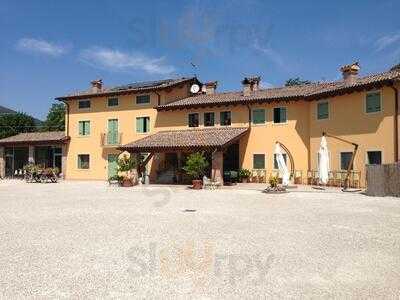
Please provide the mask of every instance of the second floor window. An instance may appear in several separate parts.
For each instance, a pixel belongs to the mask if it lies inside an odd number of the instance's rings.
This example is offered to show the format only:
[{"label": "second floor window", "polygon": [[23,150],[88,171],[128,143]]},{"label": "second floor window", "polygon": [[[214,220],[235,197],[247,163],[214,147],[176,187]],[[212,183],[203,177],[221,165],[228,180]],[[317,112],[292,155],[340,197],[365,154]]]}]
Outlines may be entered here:
[{"label": "second floor window", "polygon": [[90,135],[90,121],[79,121],[79,135],[82,136],[86,136]]},{"label": "second floor window", "polygon": [[188,126],[191,127],[198,127],[199,125],[199,114],[197,113],[190,113],[188,116]]},{"label": "second floor window", "polygon": [[367,93],[366,98],[366,113],[370,113],[379,112],[381,111],[381,94],[378,90],[377,92],[371,92]]},{"label": "second floor window", "polygon": [[117,98],[108,98],[108,107],[114,107],[119,105],[119,99]]},{"label": "second floor window", "polygon": [[136,119],[136,132],[139,133],[145,133],[150,132],[150,117],[139,117],[137,118]]},{"label": "second floor window", "polygon": [[319,120],[328,119],[329,117],[329,106],[328,102],[321,102],[317,103],[317,119]]},{"label": "second floor window", "polygon": [[91,101],[89,100],[79,100],[78,103],[78,108],[81,109],[90,109],[91,105]]},{"label": "second floor window", "polygon": [[287,111],[286,107],[277,107],[273,109],[273,113],[274,123],[286,123],[287,121]]},{"label": "second floor window", "polygon": [[223,111],[225,112],[220,112],[220,125],[223,126],[227,126],[231,125],[231,112],[229,111]]},{"label": "second floor window", "polygon": [[215,124],[215,114],[212,112],[206,112],[208,113],[204,113],[204,126],[214,126]]},{"label": "second floor window", "polygon": [[140,95],[136,96],[136,104],[149,104],[150,102],[150,95]]}]

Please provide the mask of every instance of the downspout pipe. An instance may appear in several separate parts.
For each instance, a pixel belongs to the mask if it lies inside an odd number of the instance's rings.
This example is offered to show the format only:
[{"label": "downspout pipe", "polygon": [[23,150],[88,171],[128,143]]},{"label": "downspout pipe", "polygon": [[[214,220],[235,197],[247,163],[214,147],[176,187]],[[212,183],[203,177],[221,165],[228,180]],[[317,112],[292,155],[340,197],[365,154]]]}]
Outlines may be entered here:
[{"label": "downspout pipe", "polygon": [[398,100],[399,94],[399,90],[393,85],[390,87],[393,89],[395,96],[394,123],[394,162],[398,162],[399,160],[398,150],[399,144],[399,134],[398,123],[399,103],[399,98]]}]

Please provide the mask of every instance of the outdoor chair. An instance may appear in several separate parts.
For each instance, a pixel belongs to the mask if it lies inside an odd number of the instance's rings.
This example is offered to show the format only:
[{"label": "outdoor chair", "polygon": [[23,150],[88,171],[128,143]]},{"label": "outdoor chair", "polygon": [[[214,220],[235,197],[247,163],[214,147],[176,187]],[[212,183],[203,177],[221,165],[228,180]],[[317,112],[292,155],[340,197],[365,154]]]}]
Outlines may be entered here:
[{"label": "outdoor chair", "polygon": [[205,175],[203,178],[203,189],[210,190],[214,190],[220,187],[221,185],[221,183],[217,181],[213,181],[207,177]]},{"label": "outdoor chair", "polygon": [[307,184],[310,185],[312,184],[313,172],[310,170],[308,170],[307,173]]},{"label": "outdoor chair", "polygon": [[315,170],[313,170],[312,173],[312,184],[314,185],[318,185],[319,183],[319,172]]},{"label": "outdoor chair", "polygon": [[335,184],[334,172],[333,171],[329,171],[328,174],[328,181],[327,185],[330,186],[334,186]]},{"label": "outdoor chair", "polygon": [[341,171],[335,171],[333,172],[334,176],[334,186],[339,187],[341,187],[343,184]]},{"label": "outdoor chair", "polygon": [[294,175],[294,183],[296,184],[300,184],[304,183],[302,181],[302,171],[300,170],[295,170]]},{"label": "outdoor chair", "polygon": [[361,172],[359,171],[351,171],[350,178],[350,186],[354,188],[360,188],[360,184]]}]

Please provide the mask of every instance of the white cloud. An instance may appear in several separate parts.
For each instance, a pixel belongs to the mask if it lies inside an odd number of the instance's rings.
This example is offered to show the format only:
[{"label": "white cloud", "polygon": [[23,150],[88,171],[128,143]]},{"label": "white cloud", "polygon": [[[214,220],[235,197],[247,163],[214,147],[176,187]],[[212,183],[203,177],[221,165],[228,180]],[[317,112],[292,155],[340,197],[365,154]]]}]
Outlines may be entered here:
[{"label": "white cloud", "polygon": [[57,45],[48,41],[39,39],[29,38],[21,38],[17,43],[17,49],[28,52],[37,53],[38,53],[55,57],[60,56],[66,53],[68,49],[67,48],[66,46]]},{"label": "white cloud", "polygon": [[253,48],[258,51],[262,53],[268,57],[269,59],[270,60],[278,66],[284,69],[287,69],[287,65],[285,64],[284,60],[281,55],[270,47],[261,47],[257,41],[253,44]]},{"label": "white cloud", "polygon": [[80,56],[81,60],[88,64],[98,68],[116,71],[132,71],[139,70],[144,71],[150,74],[169,74],[175,71],[175,67],[165,63],[165,57],[156,58],[152,58],[138,52],[129,53],[107,48],[97,47],[92,47],[82,51]]},{"label": "white cloud", "polygon": [[381,51],[389,47],[398,42],[400,42],[400,33],[394,33],[396,34],[387,35],[383,36],[376,41],[375,43],[376,49],[377,51]]},{"label": "white cloud", "polygon": [[270,83],[265,81],[261,81],[260,84],[261,88],[267,89],[268,88],[272,88],[274,87],[273,84]]}]

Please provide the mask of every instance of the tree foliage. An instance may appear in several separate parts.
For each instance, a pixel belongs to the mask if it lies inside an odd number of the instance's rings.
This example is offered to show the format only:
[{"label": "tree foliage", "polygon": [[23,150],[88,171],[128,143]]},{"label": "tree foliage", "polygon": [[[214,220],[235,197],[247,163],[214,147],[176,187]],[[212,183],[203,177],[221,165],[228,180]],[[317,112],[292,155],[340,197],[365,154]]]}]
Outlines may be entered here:
[{"label": "tree foliage", "polygon": [[297,78],[292,78],[288,79],[285,83],[285,86],[295,86],[300,85],[309,84],[312,82],[308,80],[303,80],[299,77],[295,77]]},{"label": "tree foliage", "polygon": [[62,103],[53,103],[51,107],[43,124],[42,131],[64,131],[65,129],[65,105]]},{"label": "tree foliage", "polygon": [[1,114],[0,117],[0,139],[15,135],[19,133],[32,132],[36,131],[36,124],[34,118],[24,113],[18,112],[19,113]]}]

